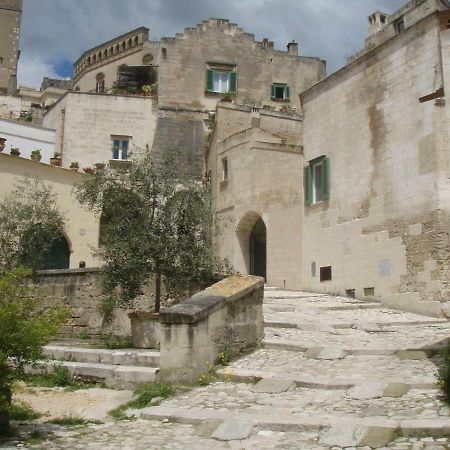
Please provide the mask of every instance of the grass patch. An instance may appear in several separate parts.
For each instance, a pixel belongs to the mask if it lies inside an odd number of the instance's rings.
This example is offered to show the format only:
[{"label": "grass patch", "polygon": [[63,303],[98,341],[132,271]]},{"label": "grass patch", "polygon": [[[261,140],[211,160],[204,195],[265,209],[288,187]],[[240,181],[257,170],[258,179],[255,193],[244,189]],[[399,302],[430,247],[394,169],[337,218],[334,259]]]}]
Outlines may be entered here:
[{"label": "grass patch", "polygon": [[441,351],[441,355],[443,359],[443,363],[439,370],[438,377],[438,383],[440,387],[444,397],[444,401],[450,406],[450,341],[444,350]]},{"label": "grass patch", "polygon": [[73,416],[66,416],[60,418],[51,420],[50,423],[62,426],[72,427],[77,426],[79,426],[91,424],[99,424],[103,423],[101,421],[91,420],[87,420],[79,417]]},{"label": "grass patch", "polygon": [[94,386],[104,387],[104,383],[98,384],[100,383],[87,382],[73,379],[66,367],[58,366],[53,373],[28,374],[23,379],[29,387],[44,387],[49,388],[62,387],[68,391],[73,391],[83,389],[87,389]]},{"label": "grass patch", "polygon": [[34,410],[30,407],[24,403],[12,403],[10,407],[9,406],[10,416],[11,420],[18,421],[28,421],[35,420],[41,417],[42,415]]},{"label": "grass patch", "polygon": [[45,438],[39,431],[35,430],[36,431],[33,431],[27,439],[26,441],[28,445],[35,445],[41,443]]},{"label": "grass patch", "polygon": [[132,346],[131,337],[125,337],[117,336],[110,334],[105,335],[101,335],[100,338],[102,342],[101,348],[104,348],[112,350],[116,349],[131,348]]},{"label": "grass patch", "polygon": [[165,399],[175,394],[175,389],[171,386],[158,383],[141,384],[134,392],[134,397],[131,401],[108,412],[109,415],[117,420],[121,420],[130,419],[124,414],[127,409],[141,409],[149,406],[152,399],[159,397]]}]

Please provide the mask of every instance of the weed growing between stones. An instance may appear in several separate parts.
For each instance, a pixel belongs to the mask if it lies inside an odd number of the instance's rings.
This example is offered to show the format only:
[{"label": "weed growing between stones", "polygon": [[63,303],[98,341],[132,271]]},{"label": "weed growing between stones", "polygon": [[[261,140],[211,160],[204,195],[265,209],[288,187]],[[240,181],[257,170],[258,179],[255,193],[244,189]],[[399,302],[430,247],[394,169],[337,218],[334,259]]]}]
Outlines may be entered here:
[{"label": "weed growing between stones", "polygon": [[139,386],[134,392],[134,397],[131,401],[108,412],[108,414],[117,420],[121,420],[130,419],[125,414],[126,409],[140,409],[157,404],[161,401],[175,394],[175,389],[169,385],[157,383],[147,383]]},{"label": "weed growing between stones", "polygon": [[223,365],[221,366],[226,366],[228,365],[230,361],[230,357],[228,352],[227,349],[224,349],[223,351],[219,353],[216,359],[216,364]]},{"label": "weed growing between stones", "polygon": [[446,403],[450,405],[450,343],[448,343],[446,348],[442,351],[443,363],[439,371],[438,376],[438,383],[444,395],[444,399]]},{"label": "weed growing between stones", "polygon": [[44,387],[49,388],[62,387],[68,391],[72,391],[91,388],[92,387],[105,387],[104,383],[96,383],[77,380],[72,377],[66,368],[59,366],[55,371],[55,373],[47,373],[45,372],[37,374],[27,375],[23,378],[28,386],[35,387]]},{"label": "weed growing between stones", "polygon": [[57,425],[70,427],[75,426],[79,426],[91,424],[102,424],[102,422],[101,421],[93,420],[86,420],[82,418],[74,416],[68,416],[53,420],[49,422]]},{"label": "weed growing between stones", "polygon": [[214,364],[210,364],[207,360],[206,365],[206,372],[200,375],[199,380],[199,385],[202,386],[206,386],[216,381],[217,381],[216,372],[216,367]]},{"label": "weed growing between stones", "polygon": [[131,348],[132,346],[131,338],[130,337],[126,337],[116,336],[111,334],[107,334],[105,335],[101,335],[100,338],[101,339],[103,344],[104,344],[103,348],[110,349],[110,350],[127,348]]}]

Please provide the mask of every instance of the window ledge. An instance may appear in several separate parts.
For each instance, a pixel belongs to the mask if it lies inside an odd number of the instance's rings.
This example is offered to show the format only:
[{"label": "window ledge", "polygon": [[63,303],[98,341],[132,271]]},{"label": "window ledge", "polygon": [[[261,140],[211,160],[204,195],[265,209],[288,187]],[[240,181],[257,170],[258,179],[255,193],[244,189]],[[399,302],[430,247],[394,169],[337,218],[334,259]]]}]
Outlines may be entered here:
[{"label": "window ledge", "polygon": [[225,187],[227,186],[230,179],[231,178],[226,178],[228,179],[224,179],[220,181],[220,187]]},{"label": "window ledge", "polygon": [[279,103],[290,103],[290,98],[284,99],[280,99],[272,97],[271,96],[271,101]]}]

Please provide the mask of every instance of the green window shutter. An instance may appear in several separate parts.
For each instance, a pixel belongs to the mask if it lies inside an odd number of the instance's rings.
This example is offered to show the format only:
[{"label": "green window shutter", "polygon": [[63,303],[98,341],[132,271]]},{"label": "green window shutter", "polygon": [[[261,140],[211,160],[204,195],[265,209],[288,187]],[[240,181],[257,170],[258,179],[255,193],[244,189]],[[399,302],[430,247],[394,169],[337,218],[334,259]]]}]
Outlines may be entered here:
[{"label": "green window shutter", "polygon": [[290,97],[290,90],[289,86],[286,86],[285,89],[285,99],[289,99]]},{"label": "green window shutter", "polygon": [[273,83],[271,86],[271,98],[274,99],[275,97],[275,86]]},{"label": "green window shutter", "polygon": [[323,165],[323,199],[325,200],[329,199],[330,195],[330,161],[328,157],[325,157],[322,163]]},{"label": "green window shutter", "polygon": [[237,73],[235,72],[230,72],[229,87],[229,92],[234,93],[238,92],[237,91]]},{"label": "green window shutter", "polygon": [[213,92],[213,70],[209,69],[207,69],[206,74],[206,90],[211,92],[212,90]]},{"label": "green window shutter", "polygon": [[304,190],[305,202],[307,205],[311,205],[313,201],[312,197],[313,193],[312,184],[312,179],[311,166],[308,165],[307,167],[304,167]]}]

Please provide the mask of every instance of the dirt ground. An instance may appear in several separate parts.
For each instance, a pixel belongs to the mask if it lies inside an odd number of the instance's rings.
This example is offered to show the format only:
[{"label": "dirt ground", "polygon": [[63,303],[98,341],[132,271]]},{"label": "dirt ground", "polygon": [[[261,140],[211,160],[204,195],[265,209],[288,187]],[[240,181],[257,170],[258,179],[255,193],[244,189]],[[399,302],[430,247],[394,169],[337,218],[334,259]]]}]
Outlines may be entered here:
[{"label": "dirt ground", "polygon": [[132,396],[132,391],[124,390],[117,390],[98,388],[83,389],[74,391],[67,391],[62,388],[29,387],[23,384],[16,390],[13,401],[28,404],[33,410],[44,415],[37,421],[44,422],[65,417],[75,417],[87,420],[93,420],[105,422],[113,419],[107,413],[111,410],[131,400]]}]

